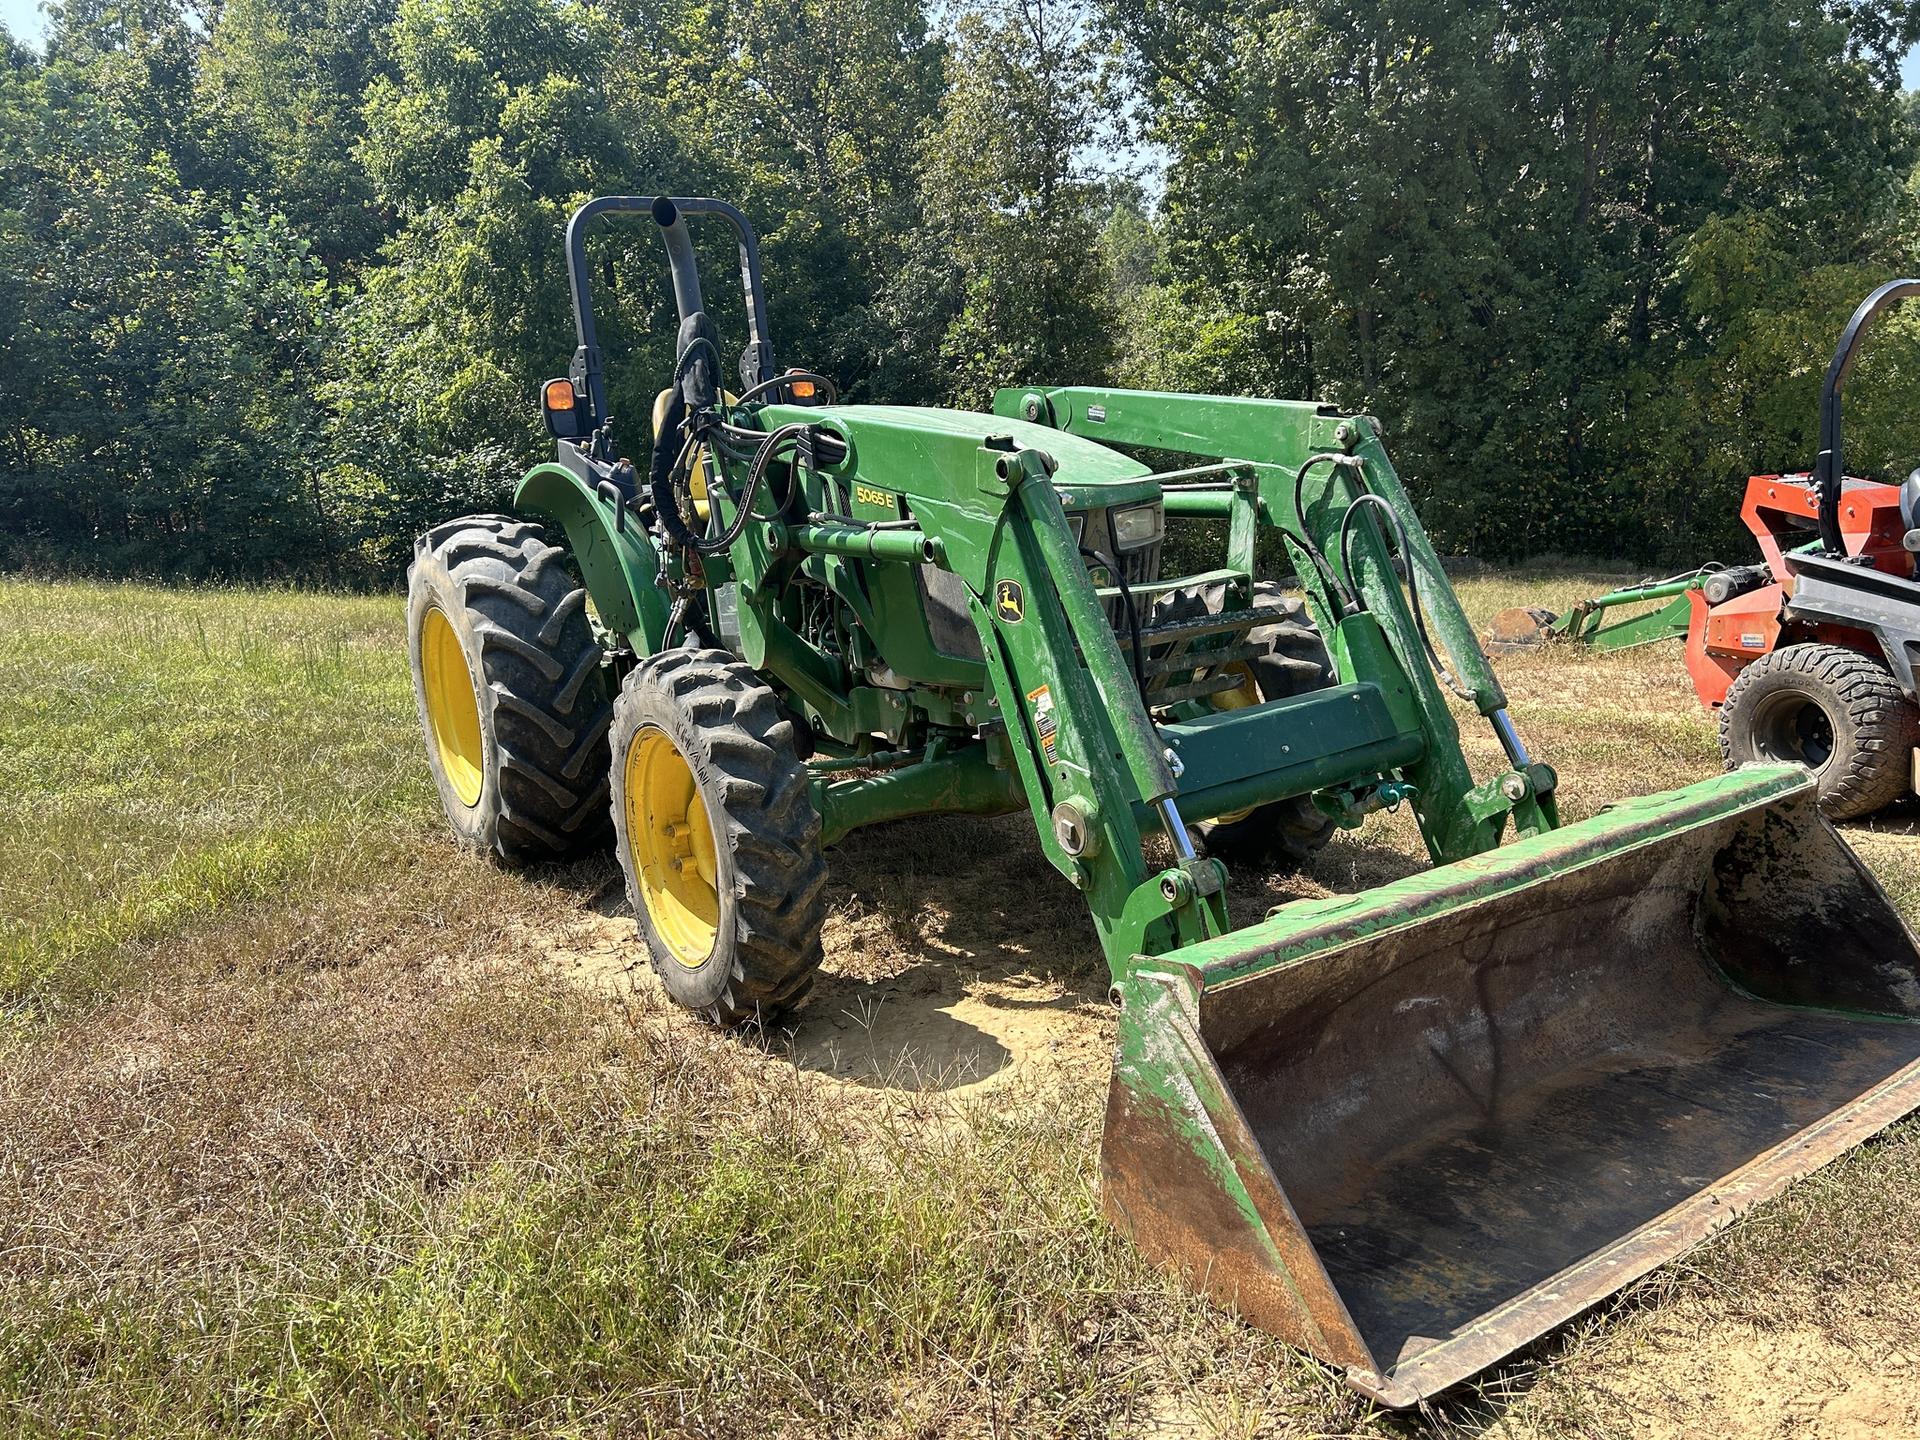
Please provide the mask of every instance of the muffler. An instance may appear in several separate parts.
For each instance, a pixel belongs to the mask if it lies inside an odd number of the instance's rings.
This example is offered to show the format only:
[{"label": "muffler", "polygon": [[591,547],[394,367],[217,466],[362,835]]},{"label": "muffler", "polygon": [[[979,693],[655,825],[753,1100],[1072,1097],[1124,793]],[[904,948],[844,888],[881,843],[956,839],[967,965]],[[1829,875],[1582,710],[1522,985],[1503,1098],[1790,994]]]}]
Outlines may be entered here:
[{"label": "muffler", "polygon": [[1815,808],[1813,781],[1799,769],[1757,767],[1610,808],[1598,816],[1360,894],[1288,904],[1254,927],[1141,963],[1121,987],[1122,1019],[1103,1148],[1106,1210],[1148,1253],[1187,1268],[1195,1282],[1260,1325],[1336,1366],[1382,1404],[1407,1406],[1483,1369],[1690,1246],[1737,1214],[1920,1104],[1920,948],[1876,881]]}]

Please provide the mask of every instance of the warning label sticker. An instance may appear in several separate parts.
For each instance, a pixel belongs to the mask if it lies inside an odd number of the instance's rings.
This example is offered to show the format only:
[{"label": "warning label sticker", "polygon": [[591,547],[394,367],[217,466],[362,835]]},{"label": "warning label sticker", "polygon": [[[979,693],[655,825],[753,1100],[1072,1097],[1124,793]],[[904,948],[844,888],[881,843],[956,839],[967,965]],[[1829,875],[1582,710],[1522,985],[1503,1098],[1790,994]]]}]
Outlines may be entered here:
[{"label": "warning label sticker", "polygon": [[1046,764],[1051,765],[1056,763],[1058,727],[1049,686],[1042,686],[1028,693],[1027,697],[1033,712],[1035,727],[1040,739]]}]

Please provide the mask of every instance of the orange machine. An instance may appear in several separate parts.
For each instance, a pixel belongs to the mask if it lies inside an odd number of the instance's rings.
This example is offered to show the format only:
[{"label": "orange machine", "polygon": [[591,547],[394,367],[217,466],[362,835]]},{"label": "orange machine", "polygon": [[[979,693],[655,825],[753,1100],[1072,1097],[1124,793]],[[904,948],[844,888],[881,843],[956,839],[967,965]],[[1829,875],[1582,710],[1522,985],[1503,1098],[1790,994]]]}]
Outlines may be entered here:
[{"label": "orange machine", "polygon": [[[1687,665],[1702,703],[1721,706],[1736,676],[1754,660],[1775,650],[1781,643],[1783,610],[1789,597],[1786,581],[1772,580],[1774,575],[1791,575],[1782,553],[1807,543],[1817,528],[1818,498],[1812,476],[1798,475],[1756,475],[1749,480],[1741,517],[1762,549],[1764,564],[1726,573],[1732,593],[1717,605],[1704,589],[1690,591],[1692,613],[1687,642]],[[1879,571],[1903,577],[1913,576],[1915,555],[1904,548],[1899,486],[1847,478],[1843,487],[1839,521],[1847,555],[1864,559]],[[1815,623],[1808,634],[1790,627],[1787,643],[1814,638],[1879,658],[1882,648],[1874,636],[1853,626]],[[1749,573],[1756,583],[1741,583]]]},{"label": "orange machine", "polygon": [[1865,815],[1913,790],[1920,717],[1914,667],[1920,652],[1920,580],[1916,580],[1916,552],[1920,550],[1920,470],[1899,486],[1844,477],[1841,452],[1841,395],[1857,343],[1877,315],[1920,290],[1920,280],[1895,280],[1878,288],[1853,314],[1827,372],[1821,407],[1821,447],[1813,473],[1752,476],[1740,515],[1760,547],[1764,563],[1719,572],[1688,595],[1691,608],[1685,660],[1700,700],[1719,711],[1721,747],[1728,766],[1767,760],[1796,760],[1819,774],[1821,806],[1833,819]]}]

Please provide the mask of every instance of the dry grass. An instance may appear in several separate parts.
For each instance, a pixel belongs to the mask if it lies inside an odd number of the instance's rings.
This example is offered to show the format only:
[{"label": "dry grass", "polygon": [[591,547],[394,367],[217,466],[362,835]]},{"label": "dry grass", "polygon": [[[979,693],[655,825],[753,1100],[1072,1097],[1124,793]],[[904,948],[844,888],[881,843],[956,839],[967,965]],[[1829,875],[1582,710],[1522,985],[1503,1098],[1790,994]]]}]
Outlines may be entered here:
[{"label": "dry grass", "polygon": [[[1666,1388],[1676,1357],[1750,1333],[1793,1332],[1869,1351],[1912,1328],[1920,1146],[1910,1126],[1804,1182],[1689,1260],[1422,1418],[1371,1415],[1326,1374],[1146,1268],[1098,1219],[1093,1168],[1101,1097],[1096,1083],[1034,1094],[1017,1078],[977,1101],[895,1106],[815,1078],[802,1062],[684,1025],[644,992],[623,1004],[555,977],[545,937],[599,932],[608,863],[509,875],[456,855],[442,838],[418,764],[394,606],[385,602],[0,585],[0,746],[11,772],[0,846],[9,1022],[0,1031],[0,1430],[24,1434],[1116,1435],[1481,1434],[1611,1437],[1685,1408]],[[1075,895],[1022,852],[1011,867],[953,863],[987,834],[1020,844],[1018,823],[927,821],[852,840],[837,869],[828,1006],[908,1002],[919,977],[988,973],[1054,985],[1066,1012],[1099,991],[1098,961]],[[1524,733],[1562,769],[1570,813],[1709,773],[1714,745],[1668,650],[1614,657],[1524,656],[1502,665]],[[1386,817],[1268,895],[1363,885],[1406,868],[1411,828]],[[1558,575],[1470,579],[1463,588],[1477,614],[1520,600],[1557,604],[1609,577]],[[1920,894],[1899,818],[1860,839],[1903,902]]]}]

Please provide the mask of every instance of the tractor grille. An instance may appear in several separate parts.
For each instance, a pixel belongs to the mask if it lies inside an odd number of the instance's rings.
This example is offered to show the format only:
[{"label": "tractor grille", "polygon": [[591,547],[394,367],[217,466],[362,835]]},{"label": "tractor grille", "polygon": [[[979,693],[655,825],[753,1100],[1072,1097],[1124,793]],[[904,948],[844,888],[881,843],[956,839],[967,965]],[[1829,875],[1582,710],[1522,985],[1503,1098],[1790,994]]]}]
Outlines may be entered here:
[{"label": "tractor grille", "polygon": [[[1162,541],[1157,540],[1147,545],[1114,556],[1120,566],[1122,577],[1130,587],[1152,582],[1158,578]],[[1103,603],[1110,624],[1123,639],[1127,637],[1127,621],[1125,603],[1121,597],[1116,596]],[[1150,624],[1151,597],[1135,595],[1135,603],[1140,612],[1137,618],[1143,628]]]},{"label": "tractor grille", "polygon": [[[984,657],[967,608],[967,593],[961,577],[928,564],[915,569],[931,639],[936,650],[950,657],[978,660]],[[1117,554],[1122,576],[1131,587],[1146,584],[1158,579],[1162,541]],[[1124,601],[1116,595],[1102,604],[1109,622],[1123,643],[1129,638]],[[1139,622],[1143,629],[1151,623],[1152,596],[1136,595],[1136,604],[1140,607]],[[1111,549],[1104,540],[1101,549]]]},{"label": "tractor grille", "polygon": [[1146,546],[1120,553],[1117,557],[1126,579],[1130,585],[1150,582],[1158,578],[1160,557],[1163,542],[1156,540]]}]

